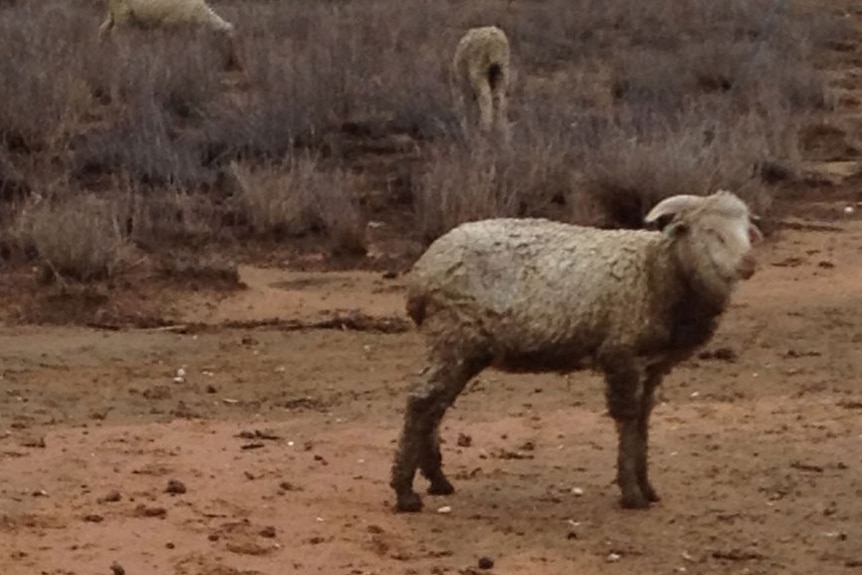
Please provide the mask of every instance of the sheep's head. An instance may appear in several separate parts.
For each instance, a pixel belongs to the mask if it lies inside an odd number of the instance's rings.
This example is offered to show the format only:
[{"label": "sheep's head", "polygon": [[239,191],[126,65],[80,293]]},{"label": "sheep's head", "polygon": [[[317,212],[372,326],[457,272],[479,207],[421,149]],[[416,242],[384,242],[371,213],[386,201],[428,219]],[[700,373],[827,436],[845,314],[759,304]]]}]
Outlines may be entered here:
[{"label": "sheep's head", "polygon": [[673,216],[663,232],[675,241],[684,265],[691,266],[701,279],[713,285],[717,282],[726,288],[732,286],[737,280],[750,278],[755,272],[756,262],[750,252],[753,246],[762,239],[762,234],[754,222],[756,218],[750,213],[746,204],[731,192],[720,190],[708,196],[679,195],[668,198],[657,204],[644,219],[649,224],[665,216]]}]

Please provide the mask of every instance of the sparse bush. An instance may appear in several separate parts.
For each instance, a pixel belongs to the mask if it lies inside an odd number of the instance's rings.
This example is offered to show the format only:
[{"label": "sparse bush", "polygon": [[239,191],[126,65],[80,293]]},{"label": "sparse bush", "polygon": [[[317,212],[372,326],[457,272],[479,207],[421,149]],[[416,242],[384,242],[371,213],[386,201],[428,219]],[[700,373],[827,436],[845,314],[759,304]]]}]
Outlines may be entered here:
[{"label": "sparse bush", "polygon": [[603,227],[642,228],[643,219],[650,207],[666,197],[678,194],[707,194],[722,188],[731,190],[747,202],[754,212],[763,212],[769,205],[758,176],[758,166],[774,155],[768,140],[768,127],[760,124],[755,117],[741,118],[723,125],[714,118],[694,116],[674,123],[648,123],[645,129],[643,121],[629,120],[628,125],[617,124],[605,126],[598,146],[585,146],[583,153],[582,187],[573,190],[571,205],[577,210],[580,202],[590,202],[601,207],[604,217]]},{"label": "sparse bush", "polygon": [[83,282],[113,277],[124,263],[128,263],[132,248],[122,230],[116,201],[99,198],[91,194],[77,194],[68,189],[64,194],[48,199],[37,198],[19,215],[14,234],[19,244],[24,247],[31,246],[36,253],[46,280],[61,279],[71,279]]},{"label": "sparse bush", "polygon": [[127,193],[123,203],[124,212],[130,239],[139,247],[153,253],[178,244],[187,247],[202,246],[217,237],[221,227],[222,214],[212,197],[202,193],[197,193],[174,187],[166,188],[148,188],[137,186],[132,182],[125,185]]},{"label": "sparse bush", "polygon": [[577,172],[575,149],[577,130],[573,111],[566,106],[548,108],[540,104],[547,94],[528,91],[524,95],[519,123],[509,146],[469,146],[456,144],[432,147],[414,177],[413,203],[417,226],[423,240],[427,243],[459,224],[480,219],[496,217],[542,217],[567,218],[558,208],[565,204]]},{"label": "sparse bush", "polygon": [[0,64],[0,145],[19,151],[36,152],[49,148],[55,151],[61,148],[65,137],[90,105],[90,94],[80,75],[80,64],[74,55],[83,44],[87,15],[59,0],[35,3],[23,3],[3,10],[0,19],[0,51],[3,55]]},{"label": "sparse bush", "polygon": [[79,177],[126,172],[142,183],[151,184],[193,186],[206,182],[213,177],[203,166],[204,141],[198,134],[183,129],[186,124],[209,116],[218,104],[222,92],[217,57],[201,43],[205,41],[204,33],[191,30],[172,31],[128,29],[116,39],[116,51],[100,52],[89,61],[87,70],[94,92],[102,95],[117,108],[113,124],[87,133],[75,144],[75,170]]},{"label": "sparse bush", "polygon": [[196,254],[180,253],[181,254],[169,253],[158,262],[157,269],[160,275],[165,278],[180,282],[190,283],[198,290],[202,285],[209,289],[240,289],[245,286],[241,281],[237,265],[233,262],[225,260],[219,257],[200,257]]},{"label": "sparse bush", "polygon": [[414,201],[418,228],[424,241],[428,244],[447,231],[464,222],[496,217],[513,217],[517,215],[520,201],[516,191],[505,184],[505,176],[500,172],[506,168],[490,151],[479,149],[468,153],[458,148],[450,148],[428,162],[423,172],[417,179]]},{"label": "sparse bush", "polygon": [[331,251],[336,254],[364,254],[367,248],[365,238],[365,225],[354,197],[354,179],[340,169],[322,170],[315,158],[304,156],[289,158],[283,165],[268,165],[255,170],[247,170],[234,163],[230,168],[236,181],[235,204],[244,217],[249,233],[260,236],[302,236],[314,233],[324,234],[329,239]]}]

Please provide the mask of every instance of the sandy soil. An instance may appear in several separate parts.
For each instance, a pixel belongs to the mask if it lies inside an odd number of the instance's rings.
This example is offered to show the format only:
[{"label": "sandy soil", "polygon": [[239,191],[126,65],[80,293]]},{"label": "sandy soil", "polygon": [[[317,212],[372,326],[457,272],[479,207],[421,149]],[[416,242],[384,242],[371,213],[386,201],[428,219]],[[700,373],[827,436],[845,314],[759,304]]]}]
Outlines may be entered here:
[{"label": "sandy soil", "polygon": [[[394,514],[387,480],[407,382],[420,365],[423,346],[405,319],[400,281],[377,272],[296,273],[279,269],[241,268],[245,291],[161,295],[172,304],[174,326],[138,330],[10,325],[0,328],[0,575],[178,574],[189,575],[529,573],[533,574],[690,573],[849,573],[862,571],[862,218],[843,209],[859,199],[858,154],[851,145],[817,147],[852,151],[843,156],[825,155],[809,160],[809,181],[824,201],[781,205],[786,221],[758,251],[761,271],[741,287],[717,335],[699,358],[679,368],[665,381],[652,425],[652,471],[664,500],[649,511],[622,511],[613,482],[616,448],[613,426],[604,409],[601,381],[596,376],[513,376],[487,371],[469,386],[443,424],[444,460],[458,492],[447,498],[427,496],[422,514]],[[851,141],[859,123],[862,77],[846,69],[862,64],[862,51],[855,43],[823,60],[834,72],[839,102],[830,137]],[[490,569],[479,568],[483,556],[494,560]]]}]

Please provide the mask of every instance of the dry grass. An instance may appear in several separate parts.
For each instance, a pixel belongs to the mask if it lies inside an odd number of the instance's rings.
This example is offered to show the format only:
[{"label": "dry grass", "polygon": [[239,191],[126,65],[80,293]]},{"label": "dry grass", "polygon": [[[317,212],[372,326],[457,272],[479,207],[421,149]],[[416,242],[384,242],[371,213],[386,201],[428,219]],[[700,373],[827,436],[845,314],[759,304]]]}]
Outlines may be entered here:
[{"label": "dry grass", "polygon": [[351,191],[354,187],[348,174],[339,170],[323,170],[315,158],[305,155],[289,159],[281,164],[269,165],[253,170],[247,170],[234,163],[228,169],[236,184],[232,202],[241,215],[250,235],[268,237],[299,237],[320,232],[328,237],[332,254],[364,254],[367,249],[365,238],[365,224]]},{"label": "dry grass", "polygon": [[79,123],[90,104],[90,95],[82,76],[82,64],[71,55],[86,45],[85,30],[85,19],[72,8],[56,3],[45,9],[40,4],[20,3],[11,8],[0,11],[0,50],[4,55],[0,63],[0,145],[14,151],[27,152],[53,151],[61,147],[70,130]]},{"label": "dry grass", "polygon": [[[600,206],[603,216],[602,226],[637,228],[642,227],[643,218],[652,206],[665,197],[678,194],[708,194],[718,189],[730,189],[747,202],[755,212],[767,213],[770,203],[761,178],[760,168],[769,158],[781,158],[787,170],[797,169],[796,157],[785,158],[772,148],[774,141],[769,138],[770,130],[784,128],[781,123],[766,127],[760,118],[749,116],[738,118],[732,123],[722,124],[709,117],[693,116],[678,124],[652,126],[644,136],[629,123],[625,126],[615,125],[606,129],[595,145],[588,148],[580,186],[573,190],[573,205],[577,210],[579,201],[590,201]],[[789,123],[792,117],[786,116],[780,119]]]},{"label": "dry grass", "polygon": [[[814,52],[845,33],[826,13],[800,15],[793,2],[658,0],[646,4],[633,0],[487,0],[456,4],[422,0],[407,4],[393,0],[312,1],[216,0],[216,9],[237,26],[242,73],[225,73],[221,54],[207,34],[191,31],[126,30],[101,45],[95,38],[104,7],[93,0],[48,0],[0,6],[0,115],[0,199],[10,203],[5,219],[20,222],[34,248],[15,252],[42,258],[67,278],[92,279],[116,273],[127,243],[153,256],[185,244],[195,249],[317,237],[331,254],[366,254],[366,219],[382,220],[425,244],[463,221],[496,216],[541,216],[600,225],[638,227],[648,207],[670,193],[706,193],[723,186],[742,194],[759,213],[769,211],[769,179],[796,177],[800,170],[798,134],[810,117],[829,105],[823,81],[813,65]],[[468,26],[498,24],[510,34],[515,75],[511,96],[512,146],[506,153],[467,149],[457,137],[444,73],[456,41]],[[44,204],[20,200],[52,178],[72,182]],[[84,210],[67,218],[105,229],[74,233],[61,212],[71,208]],[[379,200],[389,182],[398,178],[409,191]],[[408,165],[403,157],[407,148],[416,150]]]},{"label": "dry grass", "polygon": [[127,264],[131,263],[132,246],[123,232],[117,202],[84,193],[78,194],[70,190],[57,198],[35,199],[19,213],[12,235],[22,252],[33,251],[40,265],[42,278],[46,281],[59,281],[74,280],[85,282],[111,278]]}]

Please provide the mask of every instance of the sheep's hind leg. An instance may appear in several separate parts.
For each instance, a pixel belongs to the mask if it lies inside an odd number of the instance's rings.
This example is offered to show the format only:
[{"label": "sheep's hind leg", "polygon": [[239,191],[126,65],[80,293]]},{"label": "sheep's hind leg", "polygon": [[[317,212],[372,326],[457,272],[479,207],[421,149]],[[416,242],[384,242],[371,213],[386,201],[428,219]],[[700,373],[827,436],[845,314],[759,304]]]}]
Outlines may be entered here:
[{"label": "sheep's hind leg", "polygon": [[638,465],[641,451],[640,416],[641,409],[640,398],[640,371],[628,361],[617,358],[615,366],[606,368],[606,385],[607,401],[610,413],[616,424],[619,442],[617,468],[617,482],[621,490],[621,507],[636,509],[649,507],[649,501],[642,491],[638,477]]},{"label": "sheep's hind leg", "polygon": [[637,456],[636,471],[638,484],[644,497],[649,501],[656,502],[660,500],[660,496],[651,484],[648,477],[648,444],[650,415],[653,408],[655,391],[662,378],[662,372],[649,374],[645,382],[640,403],[640,412],[638,420],[638,428],[639,444]]},{"label": "sheep's hind leg", "polygon": [[508,96],[507,92],[509,82],[507,66],[499,66],[499,70],[496,74],[492,76],[492,93],[493,125],[502,145],[507,146],[511,143],[511,137],[510,128],[508,123],[507,100]]},{"label": "sheep's hind leg", "polygon": [[434,427],[430,440],[426,441],[422,448],[419,459],[419,467],[423,475],[430,483],[427,492],[432,495],[449,495],[454,493],[454,487],[446,477],[442,470],[442,455],[440,450],[439,427],[439,418]]},{"label": "sheep's hind leg", "polygon": [[114,22],[113,15],[109,12],[106,17],[100,25],[98,29],[98,38],[100,42],[105,40],[110,32],[114,26]]},{"label": "sheep's hind leg", "polygon": [[452,494],[454,488],[443,473],[437,428],[447,409],[455,400],[469,380],[487,365],[487,360],[467,357],[461,352],[457,358],[435,354],[420,375],[408,397],[402,430],[392,470],[390,485],[396,493],[396,510],[404,512],[419,511],[422,507],[421,497],[413,490],[413,482],[417,468],[421,469],[422,473],[430,482],[429,493],[441,495]]},{"label": "sheep's hind leg", "polygon": [[487,70],[475,69],[470,71],[470,80],[478,109],[478,126],[481,134],[488,135],[492,127],[494,117],[493,104],[493,97]]}]

